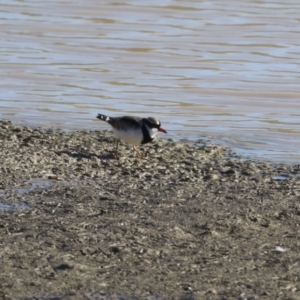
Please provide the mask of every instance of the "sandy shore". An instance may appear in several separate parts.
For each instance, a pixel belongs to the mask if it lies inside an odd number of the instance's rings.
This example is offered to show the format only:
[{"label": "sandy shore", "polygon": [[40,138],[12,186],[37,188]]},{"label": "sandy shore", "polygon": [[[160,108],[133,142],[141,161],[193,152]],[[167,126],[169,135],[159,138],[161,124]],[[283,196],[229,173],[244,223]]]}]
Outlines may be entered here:
[{"label": "sandy shore", "polygon": [[114,159],[111,153],[113,139],[109,131],[76,132],[70,133],[21,127],[6,121],[0,121],[1,154],[0,159],[0,240],[1,246],[0,299],[249,299],[300,299],[299,273],[300,269],[299,247],[300,201],[300,165],[272,165],[266,162],[255,162],[238,157],[225,148],[206,144],[202,141],[193,144],[161,139],[140,149],[148,156],[148,161],[141,161],[127,145],[121,145],[121,160]]}]

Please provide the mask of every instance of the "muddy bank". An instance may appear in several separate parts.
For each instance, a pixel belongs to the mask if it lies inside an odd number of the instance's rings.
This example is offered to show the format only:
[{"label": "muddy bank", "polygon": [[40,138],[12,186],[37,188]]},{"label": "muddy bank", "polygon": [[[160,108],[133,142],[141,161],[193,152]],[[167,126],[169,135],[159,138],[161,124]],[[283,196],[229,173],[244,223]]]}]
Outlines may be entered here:
[{"label": "muddy bank", "polygon": [[111,153],[113,139],[109,131],[77,132],[70,133],[21,127],[2,120],[0,124],[0,242],[1,246],[0,299],[300,299],[299,275],[300,269],[299,247],[300,201],[300,165],[271,165],[265,162],[254,162],[236,156],[227,149],[207,144],[203,141],[192,144],[163,139],[140,148],[147,155],[148,161],[141,161],[127,145],[120,146],[121,160],[115,160]]}]

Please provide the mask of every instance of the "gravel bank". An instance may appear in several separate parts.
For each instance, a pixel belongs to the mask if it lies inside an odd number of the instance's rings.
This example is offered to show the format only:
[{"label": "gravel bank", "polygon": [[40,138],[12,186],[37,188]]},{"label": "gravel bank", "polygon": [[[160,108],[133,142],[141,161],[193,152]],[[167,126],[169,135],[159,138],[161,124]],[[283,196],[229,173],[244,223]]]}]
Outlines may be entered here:
[{"label": "gravel bank", "polygon": [[225,148],[207,144],[200,140],[194,144],[161,139],[140,148],[148,157],[147,161],[140,160],[132,150],[124,144],[120,147],[121,159],[116,161],[111,153],[113,139],[110,131],[84,131],[68,133],[17,126],[7,121],[0,121],[0,177],[0,242],[1,246],[0,299],[300,299],[300,260],[299,256],[300,192],[300,165],[272,165],[266,162],[255,162],[238,157]]}]

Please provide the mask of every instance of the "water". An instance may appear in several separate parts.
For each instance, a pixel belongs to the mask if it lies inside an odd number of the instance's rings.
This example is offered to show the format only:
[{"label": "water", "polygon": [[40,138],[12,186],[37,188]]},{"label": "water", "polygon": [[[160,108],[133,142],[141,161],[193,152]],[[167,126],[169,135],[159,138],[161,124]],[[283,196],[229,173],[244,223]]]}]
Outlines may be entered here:
[{"label": "water", "polygon": [[[21,187],[10,187],[1,191],[0,194],[0,200],[5,200],[7,197],[12,195],[17,196],[23,196],[24,199],[26,199],[26,194],[32,192],[37,191],[41,189],[44,190],[48,189],[53,186],[53,182],[45,180],[36,178],[38,179],[32,179],[25,183],[23,183]],[[25,210],[30,209],[29,203],[25,202],[18,202],[10,204],[0,202],[0,212],[4,211]]]},{"label": "water", "polygon": [[2,1],[0,8],[1,41],[0,56],[1,71],[0,94],[0,117],[24,124],[67,129],[104,129],[108,126],[94,118],[98,112],[110,115],[133,114],[143,116],[153,115],[161,119],[169,137],[194,139],[209,138],[215,142],[229,146],[235,151],[246,156],[267,159],[278,162],[299,163],[300,153],[300,90],[299,86],[300,72],[300,34],[299,20],[300,2],[295,0],[263,1],[242,0],[238,2],[218,0],[212,1],[173,0],[147,1],[124,0],[116,1],[61,1],[57,0],[42,2],[36,0],[20,1]]}]

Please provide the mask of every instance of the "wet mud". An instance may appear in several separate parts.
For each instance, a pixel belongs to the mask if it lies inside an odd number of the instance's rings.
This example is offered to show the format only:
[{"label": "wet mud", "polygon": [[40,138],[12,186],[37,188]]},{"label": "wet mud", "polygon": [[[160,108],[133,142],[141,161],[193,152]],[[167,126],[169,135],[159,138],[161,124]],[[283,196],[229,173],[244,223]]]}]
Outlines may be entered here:
[{"label": "wet mud", "polygon": [[129,146],[123,144],[120,148],[121,159],[117,160],[112,156],[113,140],[110,131],[91,131],[65,132],[18,126],[7,121],[0,121],[0,246],[0,299],[249,299],[300,299],[300,259],[299,255],[300,193],[300,165],[271,164],[263,161],[253,161],[237,156],[228,149],[210,144],[202,140],[193,143],[161,139],[140,148],[148,160],[140,160]]}]

